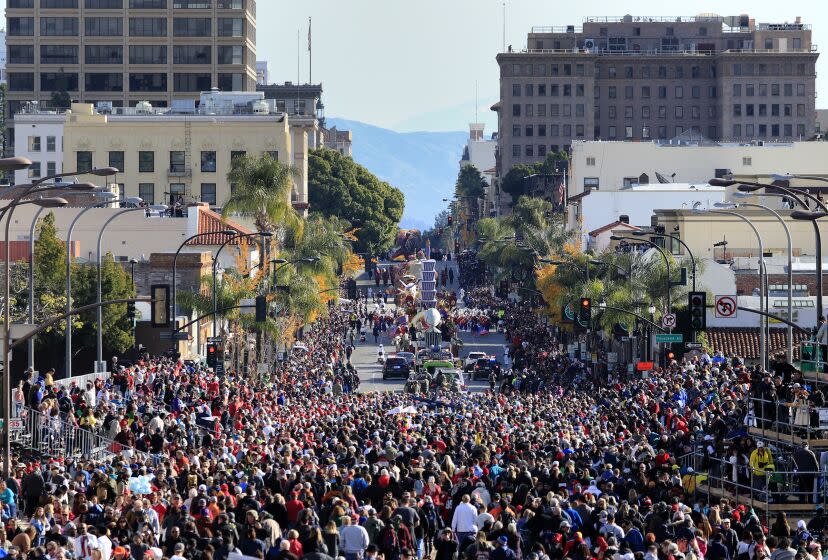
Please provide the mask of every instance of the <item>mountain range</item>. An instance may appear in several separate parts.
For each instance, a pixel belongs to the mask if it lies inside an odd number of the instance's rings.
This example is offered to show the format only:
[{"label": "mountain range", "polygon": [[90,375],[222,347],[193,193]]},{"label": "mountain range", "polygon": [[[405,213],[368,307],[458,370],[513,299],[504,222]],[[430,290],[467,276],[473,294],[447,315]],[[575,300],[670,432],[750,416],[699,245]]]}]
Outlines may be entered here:
[{"label": "mountain range", "polygon": [[338,118],[326,118],[326,127],[336,126],[340,130],[351,130],[353,134],[352,158],[381,179],[400,189],[405,194],[405,209],[401,226],[407,228],[427,229],[433,225],[435,215],[448,205],[441,200],[452,196],[462,154],[468,136],[468,132],[399,132],[356,121]]}]

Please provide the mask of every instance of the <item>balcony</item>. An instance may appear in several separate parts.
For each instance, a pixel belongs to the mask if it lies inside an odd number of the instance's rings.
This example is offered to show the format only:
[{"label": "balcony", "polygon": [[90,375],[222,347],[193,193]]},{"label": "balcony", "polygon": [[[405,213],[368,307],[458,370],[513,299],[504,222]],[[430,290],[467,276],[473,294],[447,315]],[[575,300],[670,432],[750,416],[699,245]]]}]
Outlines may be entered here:
[{"label": "balcony", "polygon": [[174,166],[169,168],[168,169],[168,177],[176,177],[180,178],[187,177],[187,178],[192,176],[192,170],[190,167],[182,166]]}]

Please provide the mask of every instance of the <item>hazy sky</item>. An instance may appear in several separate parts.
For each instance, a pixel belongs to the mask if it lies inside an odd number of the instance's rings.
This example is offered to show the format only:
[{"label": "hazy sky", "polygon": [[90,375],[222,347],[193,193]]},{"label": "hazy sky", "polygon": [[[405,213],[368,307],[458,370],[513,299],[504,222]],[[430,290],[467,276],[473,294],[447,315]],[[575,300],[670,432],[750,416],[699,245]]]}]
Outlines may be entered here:
[{"label": "hazy sky", "polygon": [[[489,108],[498,96],[498,70],[495,57],[503,45],[503,0],[304,0],[300,1],[258,0],[258,57],[269,60],[272,81],[296,80],[296,31],[301,28],[301,82],[308,80],[307,39],[307,16],[313,17],[313,80],[322,81],[327,115],[349,118],[400,130],[464,130],[474,117],[476,81],[479,89],[479,111],[490,132],[495,122]],[[556,0],[506,0],[506,44],[520,50],[526,43],[526,34],[533,25],[580,25],[584,17],[599,15],[686,16],[707,12],[733,16],[746,12],[758,21],[794,21],[797,15],[814,27],[813,42],[828,49],[828,2],[815,0],[783,2],[776,0],[703,0],[685,4],[646,0],[627,1],[587,0],[572,3]],[[823,54],[817,63],[817,90],[828,96],[828,65]],[[817,107],[828,107],[828,102],[817,99]]]},{"label": "hazy sky", "polygon": [[[327,114],[402,130],[465,130],[475,113],[475,81],[479,89],[479,118],[493,126],[494,120],[489,108],[498,96],[498,72],[494,57],[503,47],[503,1],[497,0],[258,0],[258,58],[269,60],[272,81],[297,81],[297,30],[300,35],[300,81],[308,81],[307,29],[309,15],[313,18],[313,79],[323,83]],[[828,3],[817,0],[781,2],[777,0],[703,0],[685,4],[648,0],[622,2],[603,0],[583,0],[573,3],[548,0],[506,0],[506,44],[518,49],[525,47],[526,34],[532,25],[579,25],[586,15],[693,15],[704,11],[733,16],[746,11],[758,21],[793,21],[797,15],[814,27],[814,43],[828,47]],[[819,93],[828,92],[828,65],[823,54],[817,66]],[[827,107],[828,103],[817,101],[817,107]]]}]

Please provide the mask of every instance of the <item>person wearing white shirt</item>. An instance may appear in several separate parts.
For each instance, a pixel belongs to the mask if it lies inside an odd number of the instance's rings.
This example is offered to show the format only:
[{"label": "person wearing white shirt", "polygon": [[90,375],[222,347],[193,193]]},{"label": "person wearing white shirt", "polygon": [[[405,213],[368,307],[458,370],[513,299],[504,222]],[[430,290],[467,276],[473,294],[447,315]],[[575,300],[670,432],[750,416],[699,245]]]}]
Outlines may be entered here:
[{"label": "person wearing white shirt", "polygon": [[343,525],[340,529],[340,548],[346,560],[361,560],[365,550],[369,544],[369,536],[365,528],[359,525],[352,525],[350,517],[343,517]]},{"label": "person wearing white shirt", "polygon": [[457,536],[458,545],[463,542],[466,537],[473,533],[476,533],[479,529],[476,524],[478,515],[476,508],[470,502],[470,496],[467,494],[462,496],[461,500],[454,512],[451,524],[451,527]]},{"label": "person wearing white shirt", "polygon": [[82,524],[79,529],[79,536],[75,537],[75,544],[74,548],[75,552],[75,557],[79,560],[93,560],[93,551],[100,548],[97,537],[93,534],[88,533],[87,525]]},{"label": "person wearing white shirt", "polygon": [[113,544],[108,535],[108,530],[105,528],[100,530],[102,534],[100,534],[97,538],[98,545],[101,552],[101,560],[110,560],[112,553],[113,548]]}]

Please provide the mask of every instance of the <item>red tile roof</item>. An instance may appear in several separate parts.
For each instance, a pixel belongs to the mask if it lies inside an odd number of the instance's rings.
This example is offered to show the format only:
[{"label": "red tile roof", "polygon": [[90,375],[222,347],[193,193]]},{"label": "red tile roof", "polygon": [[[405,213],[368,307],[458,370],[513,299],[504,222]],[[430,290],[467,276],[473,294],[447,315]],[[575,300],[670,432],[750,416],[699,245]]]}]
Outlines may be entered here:
[{"label": "red tile roof", "polygon": [[[710,328],[706,331],[709,345],[714,350],[722,351],[727,356],[734,354],[747,359],[757,359],[760,355],[759,350],[760,340],[758,328],[742,327],[738,328]],[[768,343],[768,353],[787,351],[787,328],[771,328]],[[794,356],[798,356],[800,342],[809,339],[807,334],[794,329]]]},{"label": "red tile roof", "polygon": [[[219,214],[211,210],[205,206],[190,207],[190,211],[198,211],[198,234],[216,232],[215,235],[204,235],[196,239],[189,242],[188,245],[208,246],[215,245],[220,245],[225,242],[227,236],[218,233],[227,230],[232,230],[242,234],[250,234],[254,232],[231,221],[223,219]],[[233,240],[227,245],[238,245],[242,240],[238,238]]]}]

